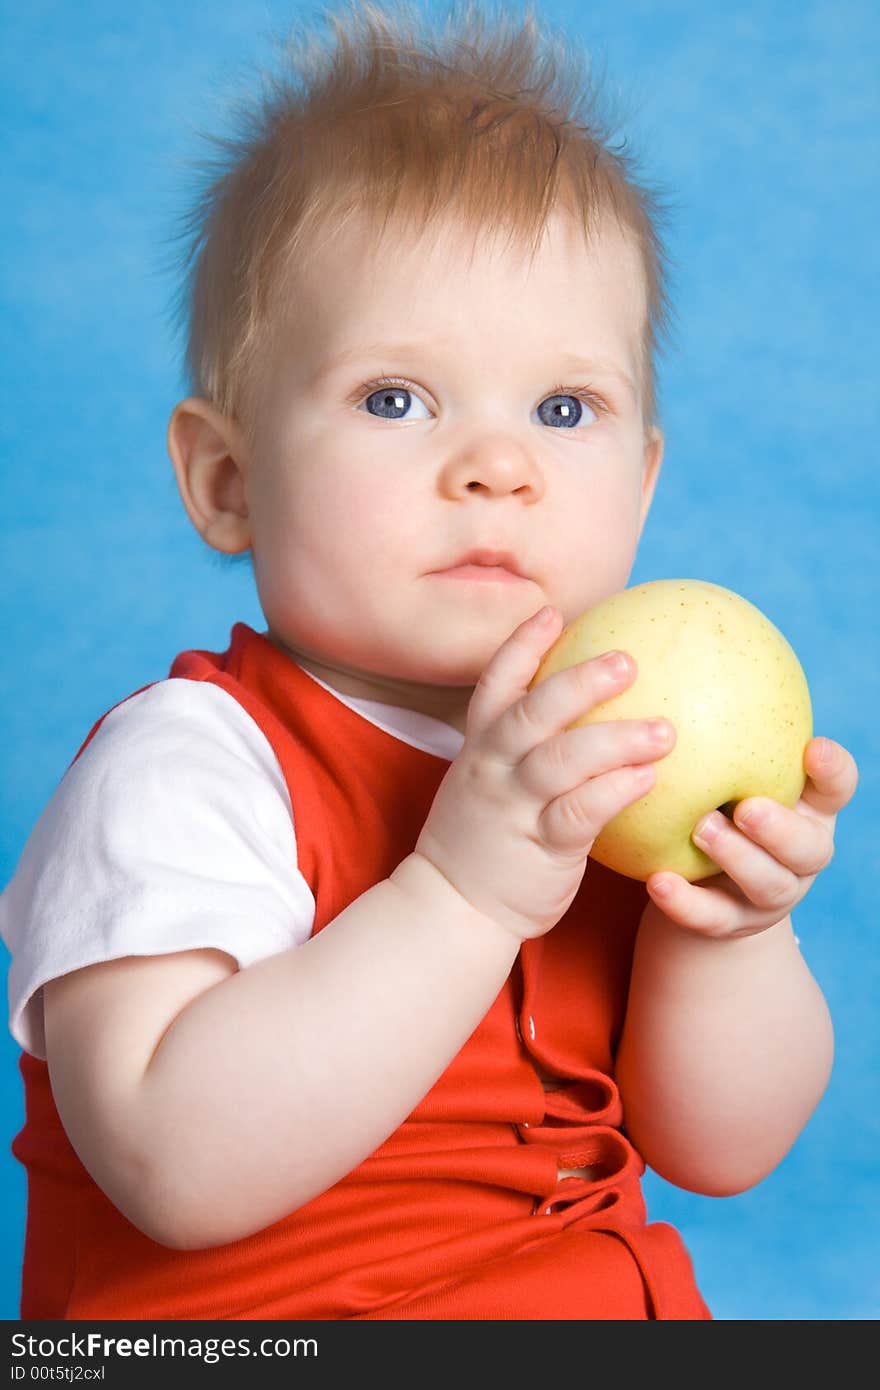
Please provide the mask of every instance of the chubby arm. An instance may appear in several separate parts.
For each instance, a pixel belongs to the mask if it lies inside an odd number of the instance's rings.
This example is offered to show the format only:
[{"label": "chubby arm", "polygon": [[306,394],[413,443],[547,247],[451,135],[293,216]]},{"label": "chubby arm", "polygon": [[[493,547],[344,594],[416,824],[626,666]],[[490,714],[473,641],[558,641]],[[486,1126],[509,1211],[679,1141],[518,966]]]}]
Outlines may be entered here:
[{"label": "chubby arm", "polygon": [[833,1034],[826,1003],[798,948],[788,917],[759,934],[717,939],[681,929],[650,903],[643,914],[637,941],[626,1022],[617,1058],[617,1076],[623,1100],[627,1133],[648,1164],[666,1180],[688,1190],[714,1196],[732,1195],[758,1183],[776,1167],[796,1140],[826,1088],[832,1064]]},{"label": "chubby arm", "polygon": [[332,1185],[371,1153],[412,1111],[475,1028],[506,980],[520,944],[511,933],[470,906],[428,861],[414,853],[306,943],[238,970],[229,955],[208,949],[157,957],[130,957],[83,968],[46,985],[44,1002],[50,1078],[64,1127],[86,1168],[124,1215],[152,1239],[174,1248],[193,1249],[228,1243],[265,1227]]},{"label": "chubby arm", "polygon": [[723,872],[693,885],[667,871],[650,876],[647,886],[651,897],[639,927],[626,1018],[616,1061],[627,1131],[647,1163],[671,1183],[708,1195],[730,1195],[757,1184],[781,1161],[799,1135],[827,1087],[833,1060],[833,1033],[826,1003],[797,946],[789,914],[833,857],[835,818],[855,793],[859,773],[852,757],[842,746],[824,738],[811,740],[805,751],[806,786],[794,810],[766,798],[750,798],[736,805],[732,822],[716,813],[693,834]]}]

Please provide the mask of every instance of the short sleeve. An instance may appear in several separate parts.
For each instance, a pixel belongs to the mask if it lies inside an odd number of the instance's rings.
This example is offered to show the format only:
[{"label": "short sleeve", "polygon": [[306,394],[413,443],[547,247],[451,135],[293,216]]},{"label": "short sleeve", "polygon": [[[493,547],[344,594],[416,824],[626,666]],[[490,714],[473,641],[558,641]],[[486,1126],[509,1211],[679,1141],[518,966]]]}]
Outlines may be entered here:
[{"label": "short sleeve", "polygon": [[41,987],[48,980],[89,964],[130,955],[155,955],[202,947],[223,949],[242,966],[301,943],[312,934],[315,900],[297,865],[294,819],[286,783],[274,752],[259,727],[231,695],[211,683],[175,678],[156,683],[113,709],[61,781],[31,833],[14,874],[0,898],[0,932],[9,952],[9,1028],[22,1049],[45,1059]]}]

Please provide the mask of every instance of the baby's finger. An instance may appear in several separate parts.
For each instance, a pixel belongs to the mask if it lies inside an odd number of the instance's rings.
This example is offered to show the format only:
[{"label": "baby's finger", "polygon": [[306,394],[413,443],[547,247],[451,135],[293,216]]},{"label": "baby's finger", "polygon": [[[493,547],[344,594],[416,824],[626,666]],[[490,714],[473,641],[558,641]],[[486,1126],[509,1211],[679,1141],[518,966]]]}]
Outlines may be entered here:
[{"label": "baby's finger", "polygon": [[515,766],[540,745],[570,727],[577,719],[616,694],[635,678],[635,662],[623,652],[607,652],[597,657],[556,672],[542,681],[509,707],[489,732],[486,748],[508,766]]},{"label": "baby's finger", "polygon": [[759,845],[788,869],[800,877],[815,875],[830,864],[834,851],[834,839],[827,820],[792,810],[769,798],[753,797],[736,804],[733,814],[734,823],[750,840]]},{"label": "baby's finger", "polygon": [[469,702],[466,731],[468,737],[481,732],[497,720],[511,705],[525,694],[542,658],[559,635],[563,625],[561,612],[553,607],[546,606],[519,625],[495,653],[483,671]]},{"label": "baby's finger", "polygon": [[607,823],[630,803],[647,794],[656,779],[654,764],[647,763],[621,767],[592,779],[574,790],[554,800],[547,805],[538,820],[538,833],[549,849],[563,854],[588,852],[597,836]]},{"label": "baby's finger", "polygon": [[524,790],[544,804],[577,788],[588,780],[626,765],[642,763],[666,756],[675,744],[675,727],[667,720],[661,718],[612,720],[569,729],[536,746],[519,764],[518,779]]},{"label": "baby's finger", "polygon": [[850,801],[856,790],[859,778],[857,764],[847,749],[831,739],[821,737],[812,739],[805,750],[804,766],[808,779],[801,799],[820,813],[835,815]]},{"label": "baby's finger", "polygon": [[781,918],[798,899],[803,891],[798,874],[744,834],[721,813],[716,811],[703,818],[692,833],[693,840],[741,890],[747,900],[759,909],[778,912]]},{"label": "baby's finger", "polygon": [[723,938],[731,936],[750,935],[755,928],[747,920],[751,909],[744,911],[741,890],[722,873],[692,884],[675,872],[665,871],[649,876],[646,885],[649,895],[667,917],[684,928],[711,938]]}]

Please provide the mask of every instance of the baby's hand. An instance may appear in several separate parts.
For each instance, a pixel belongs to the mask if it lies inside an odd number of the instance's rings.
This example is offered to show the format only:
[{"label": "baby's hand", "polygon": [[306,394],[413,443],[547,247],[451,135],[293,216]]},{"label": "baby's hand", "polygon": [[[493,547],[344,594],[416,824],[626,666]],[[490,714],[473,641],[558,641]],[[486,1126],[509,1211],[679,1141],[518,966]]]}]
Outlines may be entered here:
[{"label": "baby's hand", "polygon": [[667,871],[649,876],[647,890],[664,915],[679,926],[709,937],[720,938],[753,935],[781,922],[808,891],[818,874],[833,858],[836,816],[852,799],[859,779],[854,757],[842,745],[825,738],[812,738],[805,751],[806,786],[798,803],[792,810],[771,798],[755,797],[737,803],[732,822],[719,812],[713,812],[696,826],[693,838],[725,872],[693,883]]},{"label": "baby's hand", "polygon": [[528,690],[542,657],[561,632],[561,614],[550,608],[521,624],[495,654],[480,678],[469,704],[465,742],[440,786],[416,847],[472,905],[523,939],[546,933],[562,916],[578,891],[592,843],[608,821],[627,805],[645,795],[655,780],[653,761],[671,750],[676,736],[668,721],[621,720],[568,729],[574,720],[632,683],[637,667],[631,656],[610,653],[559,672]]}]

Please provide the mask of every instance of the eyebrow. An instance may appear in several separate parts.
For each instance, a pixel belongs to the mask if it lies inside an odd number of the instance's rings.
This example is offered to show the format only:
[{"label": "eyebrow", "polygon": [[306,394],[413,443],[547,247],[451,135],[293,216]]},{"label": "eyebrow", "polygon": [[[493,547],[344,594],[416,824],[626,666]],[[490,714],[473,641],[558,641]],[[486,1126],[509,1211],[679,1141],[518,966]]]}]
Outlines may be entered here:
[{"label": "eyebrow", "polygon": [[[332,372],[350,361],[370,357],[418,357],[425,349],[424,345],[416,343],[400,343],[396,344],[378,342],[364,344],[343,350],[329,358],[320,365],[313,376],[313,382],[319,382]],[[434,346],[443,346],[442,340],[435,340]]]},{"label": "eyebrow", "polygon": [[633,396],[637,396],[637,390],[634,382],[628,373],[616,363],[594,359],[587,359],[571,354],[562,354],[560,360],[563,364],[566,371],[571,372],[581,373],[587,376],[604,376],[613,378],[630,391]]},{"label": "eyebrow", "polygon": [[[329,374],[351,361],[372,356],[394,358],[418,357],[429,347],[442,345],[442,340],[438,340],[433,345],[414,343],[376,343],[364,344],[341,351],[322,363],[313,375],[313,384],[323,381]],[[562,370],[588,376],[603,376],[615,379],[636,398],[637,390],[631,376],[621,367],[613,362],[585,358],[569,353],[562,353],[558,360]]]}]

